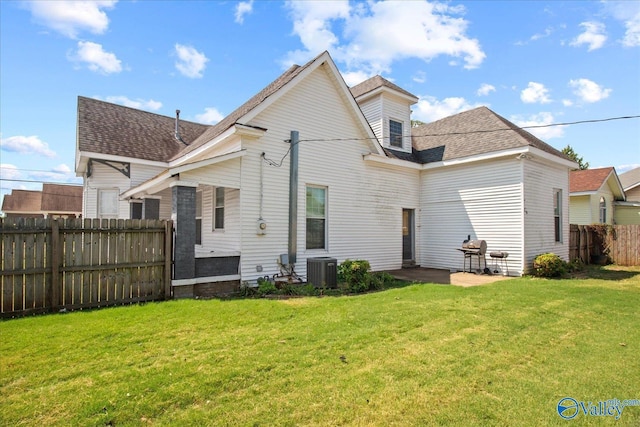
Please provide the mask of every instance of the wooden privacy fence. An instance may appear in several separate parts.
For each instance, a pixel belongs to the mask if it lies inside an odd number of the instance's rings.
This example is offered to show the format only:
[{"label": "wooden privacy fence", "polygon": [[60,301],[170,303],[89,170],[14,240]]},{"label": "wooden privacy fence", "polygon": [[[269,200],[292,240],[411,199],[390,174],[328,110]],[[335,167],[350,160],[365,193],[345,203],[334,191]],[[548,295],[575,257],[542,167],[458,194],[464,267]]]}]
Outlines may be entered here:
[{"label": "wooden privacy fence", "polygon": [[33,313],[105,306],[164,299],[170,296],[172,256],[172,222],[153,220],[43,219],[30,218],[0,218],[0,316],[10,317]]},{"label": "wooden privacy fence", "polygon": [[640,225],[616,225],[612,226],[604,225],[578,225],[572,224],[570,227],[570,260],[579,259],[586,263],[592,263],[599,259],[601,255],[606,255],[614,264],[626,266],[635,266],[640,265]]}]

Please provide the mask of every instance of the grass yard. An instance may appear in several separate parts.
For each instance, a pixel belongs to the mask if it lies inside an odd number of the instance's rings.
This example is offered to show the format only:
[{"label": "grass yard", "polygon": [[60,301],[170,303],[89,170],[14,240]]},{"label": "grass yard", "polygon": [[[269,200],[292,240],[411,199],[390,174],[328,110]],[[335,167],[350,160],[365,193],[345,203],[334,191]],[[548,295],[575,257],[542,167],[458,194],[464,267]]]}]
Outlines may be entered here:
[{"label": "grass yard", "polygon": [[353,297],[300,298],[287,300],[184,300],[0,321],[1,390],[0,425],[99,425],[242,425],[313,425],[398,426],[421,425],[595,425],[640,426],[640,407],[626,407],[619,419],[578,414],[571,422],[561,419],[556,406],[563,397],[594,403],[611,399],[640,399],[640,268],[591,270],[591,278],[562,280],[522,278],[469,288],[441,285],[415,285]]}]

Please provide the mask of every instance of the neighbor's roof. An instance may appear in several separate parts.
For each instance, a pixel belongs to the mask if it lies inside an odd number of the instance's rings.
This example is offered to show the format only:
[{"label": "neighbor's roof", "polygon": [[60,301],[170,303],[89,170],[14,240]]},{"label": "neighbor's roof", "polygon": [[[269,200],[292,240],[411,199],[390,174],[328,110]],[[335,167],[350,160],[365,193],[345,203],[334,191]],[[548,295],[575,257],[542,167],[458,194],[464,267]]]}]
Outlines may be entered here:
[{"label": "neighbor's roof", "polygon": [[[411,129],[413,150],[409,160],[422,164],[456,159],[499,151],[529,146],[536,148],[565,160],[571,160],[563,153],[497,114],[488,108],[483,106],[416,127]],[[408,155],[394,150],[386,150],[391,157],[402,158]]]},{"label": "neighbor's roof", "polygon": [[[175,139],[175,117],[168,117],[94,99],[78,96],[78,147],[81,152],[90,152],[165,162],[185,148],[185,144]],[[181,138],[187,143],[192,142],[208,128],[208,126],[187,121],[181,119],[179,129]]]},{"label": "neighbor's roof", "polygon": [[640,167],[630,170],[619,175],[619,179],[625,191],[627,191],[639,185],[640,185]]},{"label": "neighbor's roof", "polygon": [[42,192],[40,191],[25,190],[13,189],[10,194],[5,194],[2,205],[2,212],[41,212],[41,206]]},{"label": "neighbor's roof", "polygon": [[44,183],[43,186],[41,207],[42,211],[54,213],[57,212],[82,212],[83,187],[78,185],[71,185],[49,184]]},{"label": "neighbor's roof", "polygon": [[402,94],[415,99],[417,102],[418,97],[405,90],[379,75],[377,75],[350,88],[351,94],[356,98],[360,97],[379,88],[384,87],[394,90]]},{"label": "neighbor's roof", "polygon": [[579,170],[570,171],[570,193],[587,192],[591,192],[598,191],[606,181],[611,173],[615,169],[612,167],[608,167],[604,168]]}]

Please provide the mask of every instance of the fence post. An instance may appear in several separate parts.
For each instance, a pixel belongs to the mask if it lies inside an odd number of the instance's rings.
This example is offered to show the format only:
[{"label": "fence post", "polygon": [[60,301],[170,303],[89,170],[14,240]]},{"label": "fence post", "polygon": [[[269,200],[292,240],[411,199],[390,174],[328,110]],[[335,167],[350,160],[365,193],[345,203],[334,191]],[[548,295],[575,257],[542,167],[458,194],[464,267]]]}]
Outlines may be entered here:
[{"label": "fence post", "polygon": [[60,301],[59,297],[60,283],[59,276],[60,256],[61,256],[59,240],[59,224],[57,219],[52,219],[51,224],[51,274],[50,287],[51,285],[50,294],[50,309],[53,313],[56,311]]}]

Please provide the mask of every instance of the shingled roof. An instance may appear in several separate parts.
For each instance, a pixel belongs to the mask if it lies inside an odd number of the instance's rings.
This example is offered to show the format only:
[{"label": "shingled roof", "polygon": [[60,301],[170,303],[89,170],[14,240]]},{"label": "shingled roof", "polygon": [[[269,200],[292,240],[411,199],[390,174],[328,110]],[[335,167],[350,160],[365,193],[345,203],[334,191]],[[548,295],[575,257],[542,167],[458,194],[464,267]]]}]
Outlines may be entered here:
[{"label": "shingled roof", "polygon": [[570,176],[570,193],[587,192],[593,192],[599,190],[607,180],[610,174],[614,171],[614,167],[605,167],[605,168],[578,170],[571,171]]},{"label": "shingled roof", "polygon": [[[175,139],[175,118],[160,115],[139,110],[86,97],[78,96],[78,147],[81,152],[90,152],[166,162],[185,148],[185,144]],[[179,132],[184,142],[188,144],[192,142],[210,126],[180,120]]]},{"label": "shingled roof", "polygon": [[625,191],[632,189],[640,185],[640,167],[630,170],[619,175],[619,179]]},{"label": "shingled roof", "polygon": [[355,99],[368,93],[373,91],[381,87],[386,87],[401,93],[409,97],[413,98],[418,99],[416,96],[405,90],[379,75],[376,75],[350,88],[350,90]]},{"label": "shingled roof", "polygon": [[[566,160],[570,160],[566,155],[486,107],[479,107],[431,123],[422,125],[411,129],[413,146],[412,161],[419,163],[426,163],[449,160],[484,154],[492,152],[530,146]],[[402,155],[394,150],[386,150],[391,157],[401,158]]]}]

